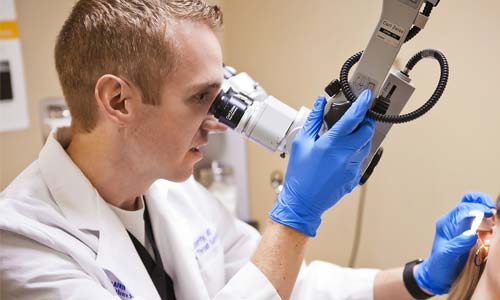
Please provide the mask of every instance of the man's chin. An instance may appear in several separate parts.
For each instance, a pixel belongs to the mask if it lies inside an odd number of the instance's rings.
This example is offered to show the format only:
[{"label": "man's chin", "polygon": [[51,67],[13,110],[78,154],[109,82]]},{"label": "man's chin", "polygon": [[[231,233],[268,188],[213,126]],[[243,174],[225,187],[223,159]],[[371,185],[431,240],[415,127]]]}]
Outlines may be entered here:
[{"label": "man's chin", "polygon": [[192,167],[189,169],[177,172],[173,174],[169,174],[162,179],[164,179],[173,182],[183,182],[189,179],[193,174],[193,169]]}]

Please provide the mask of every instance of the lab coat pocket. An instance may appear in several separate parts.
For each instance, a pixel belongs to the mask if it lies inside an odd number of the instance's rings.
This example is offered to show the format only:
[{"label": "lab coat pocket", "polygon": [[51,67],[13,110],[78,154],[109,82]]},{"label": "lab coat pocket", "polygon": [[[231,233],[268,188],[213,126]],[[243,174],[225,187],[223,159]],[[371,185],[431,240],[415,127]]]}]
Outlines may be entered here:
[{"label": "lab coat pocket", "polygon": [[223,248],[218,239],[216,233],[208,228],[206,233],[195,241],[194,245],[195,255],[202,278],[207,288],[208,293],[212,298],[221,289],[225,286],[224,261],[224,255]]}]

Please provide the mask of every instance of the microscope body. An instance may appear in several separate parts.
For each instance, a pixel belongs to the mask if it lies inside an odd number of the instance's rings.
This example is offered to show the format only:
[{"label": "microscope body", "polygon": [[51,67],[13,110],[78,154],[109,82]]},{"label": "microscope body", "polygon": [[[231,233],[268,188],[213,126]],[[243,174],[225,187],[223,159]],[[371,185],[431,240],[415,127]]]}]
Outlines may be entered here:
[{"label": "microscope body", "polygon": [[[357,64],[347,83],[348,68],[346,74],[343,66],[339,80],[334,80],[324,89],[328,95],[324,115],[324,124],[320,134],[333,126],[347,110],[358,95],[365,89],[372,89],[372,110],[382,115],[398,116],[416,89],[411,83],[407,68],[403,71],[393,69],[393,65],[402,45],[424,28],[432,7],[437,6],[440,0],[384,0],[380,19],[365,50],[359,53]],[[220,92],[209,111],[221,122],[272,152],[289,153],[293,139],[304,124],[310,111],[302,106],[298,111],[276,98],[268,94],[259,84],[246,73],[237,73],[232,67],[224,67],[225,79]],[[372,148],[363,165],[362,185],[367,180],[382,155],[381,144],[392,126],[392,122],[378,122],[372,142]],[[421,13],[425,1],[426,8]],[[433,55],[424,53],[423,57]]]}]

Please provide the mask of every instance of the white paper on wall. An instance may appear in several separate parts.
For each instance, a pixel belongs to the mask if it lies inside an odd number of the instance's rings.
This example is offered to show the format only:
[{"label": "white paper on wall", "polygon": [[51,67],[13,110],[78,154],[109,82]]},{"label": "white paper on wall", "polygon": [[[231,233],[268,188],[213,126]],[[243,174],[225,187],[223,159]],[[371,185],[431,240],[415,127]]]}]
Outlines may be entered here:
[{"label": "white paper on wall", "polygon": [[29,121],[27,109],[27,104],[24,73],[21,50],[17,27],[14,0],[0,0],[0,131],[6,131],[23,129],[29,127]]}]

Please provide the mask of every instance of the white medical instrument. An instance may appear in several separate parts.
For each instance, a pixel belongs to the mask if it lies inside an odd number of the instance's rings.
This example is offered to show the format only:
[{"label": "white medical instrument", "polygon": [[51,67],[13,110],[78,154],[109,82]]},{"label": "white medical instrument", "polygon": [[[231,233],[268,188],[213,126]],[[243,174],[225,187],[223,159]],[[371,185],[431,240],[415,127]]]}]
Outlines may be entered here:
[{"label": "white medical instrument", "polygon": [[477,210],[475,210],[470,212],[470,215],[474,217],[474,219],[471,225],[470,231],[471,230],[472,232],[476,232],[479,228],[483,220],[484,216],[484,212]]},{"label": "white medical instrument", "polygon": [[[438,50],[429,49],[421,51],[411,58],[403,70],[390,70],[402,45],[417,35],[424,27],[433,8],[438,5],[439,0],[384,0],[380,19],[365,50],[357,53],[348,59],[341,69],[339,79],[332,80],[325,90],[329,97],[324,113],[324,125],[322,131],[333,126],[342,116],[363,90],[371,89],[373,94],[372,105],[367,115],[379,122],[376,127],[371,151],[363,166],[363,175],[359,183],[365,183],[380,159],[383,152],[381,144],[393,124],[412,121],[429,111],[439,99],[444,91],[448,78],[448,64],[444,55]],[[283,157],[290,152],[291,142],[304,123],[310,111],[303,106],[297,111],[278,99],[270,95],[253,79],[246,73],[237,74],[234,68],[224,67],[225,81],[209,111],[221,122],[255,142],[274,152],[281,152]],[[422,58],[432,58],[438,61],[441,69],[439,82],[432,96],[423,106],[410,113],[399,115],[416,88],[410,82],[409,73]],[[357,63],[358,65],[349,79],[349,74],[351,69]]]}]

